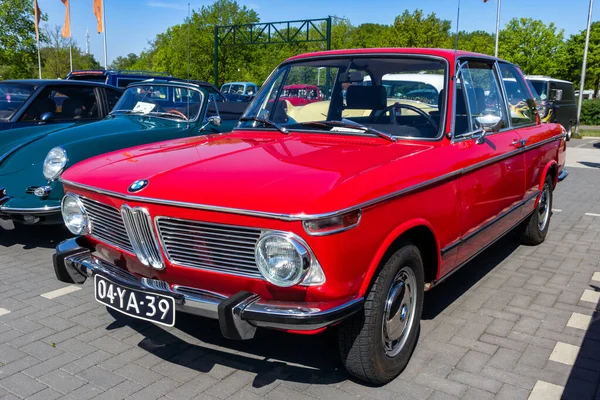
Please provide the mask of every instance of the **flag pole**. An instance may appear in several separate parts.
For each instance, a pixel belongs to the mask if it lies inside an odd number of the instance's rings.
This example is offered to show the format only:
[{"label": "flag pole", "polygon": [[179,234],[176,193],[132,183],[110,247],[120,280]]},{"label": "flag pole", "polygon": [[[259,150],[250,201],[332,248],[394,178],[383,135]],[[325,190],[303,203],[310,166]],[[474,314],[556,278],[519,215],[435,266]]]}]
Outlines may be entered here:
[{"label": "flag pole", "polygon": [[579,135],[579,130],[580,120],[582,105],[584,94],[585,81],[586,77],[586,72],[588,53],[590,36],[592,16],[593,6],[593,0],[590,0],[588,17],[586,38],[585,43],[583,61],[579,94],[577,112],[577,117],[576,134]]},{"label": "flag pole", "polygon": [[106,26],[105,5],[105,0],[101,0],[102,2],[102,16],[104,39],[104,67],[106,71],[108,69],[107,60],[107,47]]},{"label": "flag pole", "polygon": [[497,9],[496,28],[495,49],[495,55],[496,59],[498,57],[499,41],[500,21],[501,4],[501,0],[497,0]]},{"label": "flag pole", "polygon": [[42,74],[41,57],[40,48],[39,35],[37,38],[37,46],[38,60],[39,78],[40,79],[42,79]]},{"label": "flag pole", "polygon": [[68,14],[69,34],[69,46],[70,66],[70,72],[74,71],[73,70],[73,66],[72,49],[72,38],[71,27],[70,8],[70,1],[67,2],[68,10]]}]

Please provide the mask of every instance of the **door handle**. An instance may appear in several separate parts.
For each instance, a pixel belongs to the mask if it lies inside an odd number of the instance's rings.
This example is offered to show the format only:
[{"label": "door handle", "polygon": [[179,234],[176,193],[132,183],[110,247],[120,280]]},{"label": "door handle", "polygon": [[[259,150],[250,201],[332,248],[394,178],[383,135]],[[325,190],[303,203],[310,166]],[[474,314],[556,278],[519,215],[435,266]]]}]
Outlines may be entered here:
[{"label": "door handle", "polygon": [[517,148],[521,148],[525,146],[527,140],[526,139],[522,139],[518,140],[519,139],[514,139],[511,145],[517,147]]}]

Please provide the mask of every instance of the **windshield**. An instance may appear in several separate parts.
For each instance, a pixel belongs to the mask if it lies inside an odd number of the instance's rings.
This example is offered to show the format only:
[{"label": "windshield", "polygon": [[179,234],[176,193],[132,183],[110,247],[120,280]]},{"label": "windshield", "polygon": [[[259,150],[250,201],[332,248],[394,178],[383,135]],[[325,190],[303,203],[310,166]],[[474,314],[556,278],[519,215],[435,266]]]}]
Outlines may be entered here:
[{"label": "windshield", "polygon": [[446,82],[446,62],[418,56],[378,57],[352,57],[348,56],[324,60],[299,61],[284,66],[275,71],[247,110],[239,128],[255,128],[276,129],[256,119],[266,119],[289,131],[300,130],[352,134],[366,134],[369,129],[397,137],[432,139],[441,137],[446,98],[439,99]]},{"label": "windshield", "polygon": [[548,83],[547,81],[533,80],[527,80],[535,90],[539,96],[540,99],[545,100],[547,99],[547,91]]},{"label": "windshield", "polygon": [[15,83],[0,83],[0,119],[6,120],[11,118],[29,98],[35,91],[37,87],[29,84]]},{"label": "windshield", "polygon": [[163,84],[164,85],[138,85],[127,88],[111,113],[112,114],[128,113],[149,115],[186,120],[195,120],[198,116],[202,107],[202,95],[200,91],[183,87]]},{"label": "windshield", "polygon": [[246,87],[242,84],[233,84],[225,86],[222,89],[222,93],[229,94],[244,94],[245,88]]}]

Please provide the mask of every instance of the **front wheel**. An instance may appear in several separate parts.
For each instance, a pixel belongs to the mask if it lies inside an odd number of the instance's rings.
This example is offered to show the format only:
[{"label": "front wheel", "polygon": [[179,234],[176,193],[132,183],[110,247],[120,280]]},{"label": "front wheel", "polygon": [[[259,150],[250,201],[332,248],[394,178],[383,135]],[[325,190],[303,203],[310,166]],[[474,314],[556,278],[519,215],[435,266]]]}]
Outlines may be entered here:
[{"label": "front wheel", "polygon": [[421,255],[417,247],[410,243],[406,243],[389,258],[376,276],[373,284],[367,295],[363,311],[351,317],[339,326],[338,334],[339,348],[342,360],[348,372],[361,380],[375,384],[385,384],[398,376],[408,363],[417,342],[424,296],[424,275]]},{"label": "front wheel", "polygon": [[532,215],[524,223],[522,227],[521,242],[528,245],[537,245],[542,243],[545,239],[548,232],[552,213],[553,191],[553,179],[549,174],[545,180],[537,206]]}]

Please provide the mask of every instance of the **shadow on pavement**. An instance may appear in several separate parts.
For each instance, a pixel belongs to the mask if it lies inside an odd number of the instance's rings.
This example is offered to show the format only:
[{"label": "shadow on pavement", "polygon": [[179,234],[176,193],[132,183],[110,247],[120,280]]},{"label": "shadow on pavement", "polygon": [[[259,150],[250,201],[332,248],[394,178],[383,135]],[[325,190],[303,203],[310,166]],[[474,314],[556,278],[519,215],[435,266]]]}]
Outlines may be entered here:
[{"label": "shadow on pavement", "polygon": [[[564,389],[562,399],[569,400],[600,399],[600,314],[599,305],[597,304],[593,313],[590,325],[587,329],[580,349]],[[589,287],[597,292],[600,292],[600,288],[592,285]]]},{"label": "shadow on pavement", "polygon": [[509,233],[456,272],[438,286],[427,292],[424,301],[424,306],[422,319],[427,320],[433,319],[436,317],[474,285],[513,253],[520,245],[515,231]]},{"label": "shadow on pavement", "polygon": [[[129,326],[146,337],[137,346],[167,361],[205,373],[209,372],[214,368],[231,368],[256,373],[252,387],[259,388],[280,380],[302,384],[318,383],[325,384],[338,383],[350,378],[339,361],[334,328],[321,334],[310,336],[289,334],[282,332],[259,329],[255,338],[249,341],[234,341],[223,338],[217,321],[178,313],[176,328],[185,335],[176,335],[167,330],[153,324],[129,318],[109,309],[116,321],[106,328],[115,329],[125,325]],[[424,319],[432,319],[456,300],[467,290],[509,256],[519,245],[513,235],[509,234],[472,261],[434,290],[428,293],[423,314]],[[178,337],[189,335],[192,342],[201,341],[197,345]]]},{"label": "shadow on pavement", "polygon": [[40,225],[38,226],[16,225],[14,230],[7,231],[0,228],[0,247],[7,247],[18,246],[26,250],[36,248],[54,248],[62,241],[73,236],[63,225]]},{"label": "shadow on pavement", "polygon": [[600,168],[600,163],[590,162],[583,161],[579,161],[578,163],[588,167],[595,168]]}]

